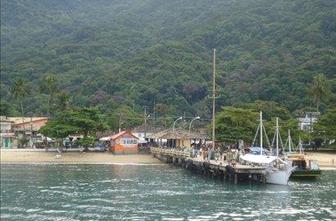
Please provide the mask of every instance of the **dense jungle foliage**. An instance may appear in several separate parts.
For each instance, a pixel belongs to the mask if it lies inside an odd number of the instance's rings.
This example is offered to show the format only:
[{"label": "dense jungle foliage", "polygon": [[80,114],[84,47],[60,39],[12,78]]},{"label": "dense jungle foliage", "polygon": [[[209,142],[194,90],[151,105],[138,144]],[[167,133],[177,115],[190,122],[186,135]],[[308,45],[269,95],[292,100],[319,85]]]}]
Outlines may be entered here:
[{"label": "dense jungle foliage", "polygon": [[[167,118],[184,114],[191,117],[198,115],[203,119],[211,118],[210,94],[212,65],[212,49],[217,48],[217,86],[220,97],[217,101],[217,111],[223,106],[235,105],[242,108],[248,103],[260,100],[278,102],[286,111],[281,114],[292,116],[305,110],[316,109],[316,104],[322,112],[335,107],[336,99],[332,94],[325,99],[316,100],[310,92],[314,77],[322,72],[332,92],[336,93],[336,0],[242,0],[216,0],[212,1],[196,0],[179,1],[175,0],[70,0],[1,0],[1,115],[19,115],[22,111],[26,115],[44,115],[55,116],[56,112],[69,106],[80,107],[95,107],[112,118],[115,125],[117,118],[131,119],[133,124],[140,123],[145,105],[149,114],[155,112],[155,116]],[[27,90],[16,93],[12,90],[19,81]]]}]

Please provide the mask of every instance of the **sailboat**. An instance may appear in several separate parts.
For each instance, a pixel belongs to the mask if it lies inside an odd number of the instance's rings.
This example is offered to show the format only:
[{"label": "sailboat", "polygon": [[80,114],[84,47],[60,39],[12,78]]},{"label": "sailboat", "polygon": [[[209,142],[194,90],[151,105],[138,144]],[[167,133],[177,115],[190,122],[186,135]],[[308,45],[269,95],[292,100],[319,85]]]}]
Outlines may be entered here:
[{"label": "sailboat", "polygon": [[291,165],[296,167],[291,176],[291,178],[315,179],[321,175],[321,171],[317,162],[316,161],[307,159],[306,156],[303,151],[301,138],[299,138],[298,151],[292,151],[293,142],[292,141],[291,137],[290,130],[288,130],[288,140],[287,138],[286,144],[288,144],[288,152],[285,152],[285,155],[288,160],[293,164]]},{"label": "sailboat", "polygon": [[[240,160],[242,164],[254,164],[265,167],[266,177],[266,183],[273,184],[283,185],[287,185],[290,177],[294,169],[291,164],[283,160],[279,156],[279,152],[278,141],[276,147],[276,156],[264,154],[263,145],[263,131],[264,129],[262,121],[262,112],[260,112],[260,123],[256,132],[260,132],[259,136],[260,142],[260,153],[256,154],[250,153],[240,156]],[[277,121],[277,132],[278,130],[278,119]]]}]

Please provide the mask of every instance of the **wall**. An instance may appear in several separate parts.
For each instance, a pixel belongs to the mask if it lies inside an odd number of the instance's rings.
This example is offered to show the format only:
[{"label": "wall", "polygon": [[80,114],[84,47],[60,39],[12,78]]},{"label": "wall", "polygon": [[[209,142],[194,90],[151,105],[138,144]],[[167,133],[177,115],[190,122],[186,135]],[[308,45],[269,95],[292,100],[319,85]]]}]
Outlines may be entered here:
[{"label": "wall", "polygon": [[26,130],[30,130],[31,126],[33,129],[34,130],[38,130],[47,123],[48,119],[40,119],[42,120],[38,120],[30,122],[29,122],[18,124],[15,125],[16,128],[21,129],[25,128]]},{"label": "wall", "polygon": [[0,123],[0,128],[2,132],[7,132],[11,131],[11,127],[12,123],[10,122],[3,121],[1,122]]},{"label": "wall", "polygon": [[138,153],[138,140],[132,136],[128,134],[124,134],[116,139],[111,143],[111,149],[113,153],[118,154],[125,154]]}]

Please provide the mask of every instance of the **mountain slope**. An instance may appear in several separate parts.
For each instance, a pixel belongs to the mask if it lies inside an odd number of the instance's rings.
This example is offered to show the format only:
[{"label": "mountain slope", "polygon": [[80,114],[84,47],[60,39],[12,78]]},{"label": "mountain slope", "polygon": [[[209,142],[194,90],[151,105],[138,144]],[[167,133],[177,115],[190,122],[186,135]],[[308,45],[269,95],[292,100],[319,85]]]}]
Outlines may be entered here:
[{"label": "mountain slope", "polygon": [[221,96],[218,100],[218,106],[252,101],[257,99],[272,100],[281,103],[292,111],[312,104],[307,91],[314,75],[324,73],[331,82],[335,82],[336,68],[336,2],[332,0],[308,1],[280,1],[258,0],[249,1],[227,0],[208,1],[194,0],[181,1],[145,0],[101,0],[97,1],[81,0],[68,1],[22,0],[3,0],[1,4],[1,99],[13,103],[9,89],[17,77],[22,77],[30,82],[35,90],[32,96],[25,99],[27,111],[45,114],[45,96],[37,89],[44,75],[52,73],[57,76],[61,89],[72,97],[71,103],[80,106],[98,105],[104,110],[114,109],[121,105],[127,105],[141,111],[143,106],[152,107],[155,103],[163,109],[161,114],[199,114],[205,117],[209,114],[209,100],[207,96],[211,87],[211,48],[217,48],[217,81]]}]

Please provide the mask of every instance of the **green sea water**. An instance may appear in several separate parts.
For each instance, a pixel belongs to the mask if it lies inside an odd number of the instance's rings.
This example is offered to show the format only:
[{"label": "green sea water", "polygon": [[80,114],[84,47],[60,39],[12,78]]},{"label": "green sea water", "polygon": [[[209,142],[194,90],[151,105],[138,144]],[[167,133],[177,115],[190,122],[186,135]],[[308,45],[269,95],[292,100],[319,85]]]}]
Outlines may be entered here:
[{"label": "green sea water", "polygon": [[43,220],[336,220],[336,171],[323,171],[321,178],[315,181],[290,181],[288,186],[267,185],[259,184],[241,184],[237,185],[201,176],[180,168],[169,165],[31,165],[1,165],[1,220],[30,220],[34,221]]}]

